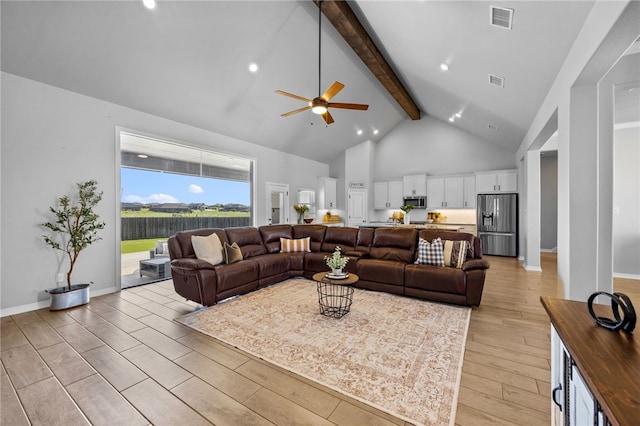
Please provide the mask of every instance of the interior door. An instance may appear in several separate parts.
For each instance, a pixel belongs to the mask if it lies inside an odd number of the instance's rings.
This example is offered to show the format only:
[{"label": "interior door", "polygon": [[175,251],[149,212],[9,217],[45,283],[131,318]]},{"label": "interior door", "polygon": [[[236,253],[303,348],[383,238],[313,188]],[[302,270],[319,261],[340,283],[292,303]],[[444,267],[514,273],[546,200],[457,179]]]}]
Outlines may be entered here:
[{"label": "interior door", "polygon": [[289,198],[289,185],[276,183],[266,182],[266,216],[268,224],[280,224],[289,223],[289,213],[290,209]]},{"label": "interior door", "polygon": [[367,223],[368,217],[368,204],[367,189],[363,190],[350,190],[348,193],[348,220],[347,225],[355,227]]}]

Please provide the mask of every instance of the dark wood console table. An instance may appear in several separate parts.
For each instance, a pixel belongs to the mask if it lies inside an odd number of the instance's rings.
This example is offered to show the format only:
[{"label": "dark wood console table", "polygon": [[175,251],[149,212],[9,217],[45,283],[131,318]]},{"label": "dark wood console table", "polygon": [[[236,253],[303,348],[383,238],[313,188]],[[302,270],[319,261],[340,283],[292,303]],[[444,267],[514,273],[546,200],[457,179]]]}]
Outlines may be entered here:
[{"label": "dark wood console table", "polygon": [[[640,425],[640,342],[639,329],[635,329],[635,334],[630,334],[620,331],[613,332],[595,324],[588,311],[587,303],[541,296],[541,302],[549,316],[552,324],[601,410],[612,425]],[[611,308],[607,305],[595,305],[597,315],[612,317]]]}]

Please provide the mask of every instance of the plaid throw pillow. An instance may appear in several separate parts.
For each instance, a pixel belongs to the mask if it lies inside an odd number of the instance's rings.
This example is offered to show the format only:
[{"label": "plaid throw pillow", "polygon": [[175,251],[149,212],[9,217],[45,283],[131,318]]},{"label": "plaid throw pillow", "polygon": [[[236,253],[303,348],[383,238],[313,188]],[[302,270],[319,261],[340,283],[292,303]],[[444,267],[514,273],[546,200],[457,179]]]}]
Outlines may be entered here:
[{"label": "plaid throw pillow", "polygon": [[467,250],[469,245],[468,241],[456,241],[444,240],[444,262],[445,266],[457,268],[461,268],[466,259]]},{"label": "plaid throw pillow", "polygon": [[420,237],[418,247],[418,256],[414,264],[422,264],[438,266],[445,266],[442,240],[439,237],[430,242]]}]

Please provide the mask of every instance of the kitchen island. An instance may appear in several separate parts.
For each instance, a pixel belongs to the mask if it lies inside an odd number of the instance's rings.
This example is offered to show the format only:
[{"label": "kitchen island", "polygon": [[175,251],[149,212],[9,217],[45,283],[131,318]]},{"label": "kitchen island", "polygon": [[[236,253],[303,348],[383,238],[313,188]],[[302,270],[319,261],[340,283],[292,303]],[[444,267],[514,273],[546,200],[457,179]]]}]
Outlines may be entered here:
[{"label": "kitchen island", "polygon": [[413,228],[418,230],[427,229],[436,229],[449,231],[453,231],[457,232],[461,230],[462,225],[452,224],[445,224],[423,223],[397,224],[392,222],[370,222],[367,224],[359,225],[360,228],[373,228],[386,227],[409,228]]}]

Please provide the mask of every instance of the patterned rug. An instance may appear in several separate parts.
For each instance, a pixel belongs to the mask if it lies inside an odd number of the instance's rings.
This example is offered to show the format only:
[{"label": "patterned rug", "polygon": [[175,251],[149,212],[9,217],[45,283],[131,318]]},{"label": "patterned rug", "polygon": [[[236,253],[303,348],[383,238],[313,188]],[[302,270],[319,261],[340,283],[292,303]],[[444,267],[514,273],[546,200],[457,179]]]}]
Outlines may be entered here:
[{"label": "patterned rug", "polygon": [[424,425],[454,425],[461,369],[471,308],[451,306],[377,292],[355,289],[351,311],[340,320],[320,315],[315,281],[295,278],[180,317],[177,321],[267,361],[408,421]]}]

